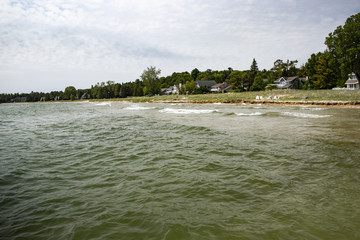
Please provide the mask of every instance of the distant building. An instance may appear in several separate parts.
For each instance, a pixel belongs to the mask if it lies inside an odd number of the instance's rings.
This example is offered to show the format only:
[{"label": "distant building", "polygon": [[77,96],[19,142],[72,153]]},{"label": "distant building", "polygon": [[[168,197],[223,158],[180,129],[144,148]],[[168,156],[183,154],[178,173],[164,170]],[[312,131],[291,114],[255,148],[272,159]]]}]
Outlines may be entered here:
[{"label": "distant building", "polygon": [[211,88],[211,92],[229,92],[232,88],[234,86],[225,82],[221,83],[219,83],[212,86]]},{"label": "distant building", "polygon": [[26,102],[27,100],[27,98],[25,97],[16,97],[11,101],[14,102]]},{"label": "distant building", "polygon": [[201,88],[204,87],[209,89],[209,91],[212,87],[212,86],[216,85],[216,82],[213,80],[207,81],[204,80],[200,81],[196,81],[196,86],[197,88]]},{"label": "distant building", "polygon": [[175,85],[171,86],[168,88],[163,88],[161,89],[161,93],[166,95],[175,94],[180,94],[181,92],[181,88],[182,86],[181,82],[179,85]]},{"label": "distant building", "polygon": [[345,83],[347,87],[347,89],[360,89],[359,78],[357,74],[353,73],[351,73],[350,75],[349,73],[349,78]]},{"label": "distant building", "polygon": [[81,97],[80,99],[82,100],[86,99],[90,99],[90,94],[84,93]]},{"label": "distant building", "polygon": [[298,89],[300,88],[300,84],[304,84],[307,82],[308,78],[301,78],[294,76],[296,77],[282,77],[274,81],[274,85],[275,83],[279,89]]}]

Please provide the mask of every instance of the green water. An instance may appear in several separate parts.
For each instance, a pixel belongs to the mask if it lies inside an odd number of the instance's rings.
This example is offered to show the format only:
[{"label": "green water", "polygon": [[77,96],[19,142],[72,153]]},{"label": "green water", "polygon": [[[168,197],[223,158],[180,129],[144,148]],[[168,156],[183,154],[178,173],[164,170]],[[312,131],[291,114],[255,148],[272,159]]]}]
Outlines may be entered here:
[{"label": "green water", "polygon": [[130,103],[46,103],[42,104],[0,104],[0,239],[197,239],[360,239],[360,109],[321,108],[296,106],[226,105],[209,104],[205,105],[138,104]]}]

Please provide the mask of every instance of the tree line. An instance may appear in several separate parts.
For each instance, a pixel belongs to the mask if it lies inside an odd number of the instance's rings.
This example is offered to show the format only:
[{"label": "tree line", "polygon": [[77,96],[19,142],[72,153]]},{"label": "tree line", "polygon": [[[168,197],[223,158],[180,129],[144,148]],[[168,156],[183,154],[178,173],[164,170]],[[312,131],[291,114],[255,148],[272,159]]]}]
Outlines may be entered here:
[{"label": "tree line", "polygon": [[217,83],[226,82],[233,85],[233,91],[257,91],[274,88],[273,82],[280,77],[288,77],[293,76],[304,77],[308,76],[308,81],[299,87],[303,89],[330,89],[334,87],[344,87],[344,85],[349,73],[355,72],[359,78],[360,70],[360,12],[348,18],[343,26],[338,26],[335,30],[326,37],[325,42],[327,49],[323,52],[313,53],[304,65],[297,67],[298,60],[285,60],[277,59],[270,70],[259,70],[255,57],[248,70],[235,70],[230,67],[224,70],[216,70],[208,69],[204,71],[195,68],[190,72],[175,72],[171,75],[164,77],[160,77],[161,70],[151,66],[144,70],[140,77],[133,82],[119,83],[112,81],[102,82],[92,86],[88,89],[77,89],[72,86],[67,87],[64,91],[54,91],[49,93],[35,92],[24,94],[0,94],[0,103],[9,102],[26,99],[27,102],[60,100],[124,98],[134,96],[139,96],[161,94],[161,89],[176,85],[181,85],[181,93],[194,94],[207,92],[207,89],[197,89],[195,81],[213,80]]}]

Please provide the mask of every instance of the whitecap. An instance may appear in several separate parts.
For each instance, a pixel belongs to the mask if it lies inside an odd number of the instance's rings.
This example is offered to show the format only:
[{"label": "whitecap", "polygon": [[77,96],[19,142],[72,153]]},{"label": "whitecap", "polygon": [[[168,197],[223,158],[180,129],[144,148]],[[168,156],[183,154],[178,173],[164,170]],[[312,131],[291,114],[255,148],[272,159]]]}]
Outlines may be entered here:
[{"label": "whitecap", "polygon": [[219,110],[208,110],[190,109],[178,109],[170,108],[166,108],[159,111],[160,112],[165,113],[182,114],[203,114],[216,112]]},{"label": "whitecap", "polygon": [[264,114],[260,112],[256,112],[254,113],[234,113],[238,116],[259,116]]},{"label": "whitecap", "polygon": [[317,111],[327,110],[325,109],[327,108],[319,108],[307,107],[303,107],[302,110]]},{"label": "whitecap", "polygon": [[134,106],[130,106],[124,109],[128,110],[147,110],[156,108],[154,107],[145,107],[137,105],[132,105]]},{"label": "whitecap", "polygon": [[297,117],[306,118],[322,118],[331,117],[331,115],[323,115],[309,114],[305,113],[289,112],[285,112],[282,114],[289,116]]},{"label": "whitecap", "polygon": [[219,102],[217,102],[212,104],[216,105],[221,105],[223,103]]},{"label": "whitecap", "polygon": [[99,106],[111,106],[111,103],[109,102],[99,102],[101,103],[97,103],[94,105]]}]

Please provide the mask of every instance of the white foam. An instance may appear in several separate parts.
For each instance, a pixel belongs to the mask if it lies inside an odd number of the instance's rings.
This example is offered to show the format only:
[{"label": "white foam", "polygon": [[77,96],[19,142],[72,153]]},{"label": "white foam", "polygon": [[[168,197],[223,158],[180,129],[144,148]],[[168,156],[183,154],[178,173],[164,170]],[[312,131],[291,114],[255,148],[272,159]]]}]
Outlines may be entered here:
[{"label": "white foam", "polygon": [[101,102],[99,103],[94,104],[97,106],[111,106],[111,102]]},{"label": "white foam", "polygon": [[258,112],[254,112],[256,113],[234,113],[238,116],[259,116],[263,114],[264,113]]},{"label": "white foam", "polygon": [[216,105],[221,105],[223,103],[219,102],[217,102],[212,104]]},{"label": "white foam", "polygon": [[319,108],[307,107],[303,107],[302,110],[317,111],[327,110],[325,109],[327,108]]},{"label": "white foam", "polygon": [[136,110],[134,111],[141,110],[147,110],[156,108],[154,107],[145,107],[137,105],[132,105],[134,106],[130,106],[124,109],[129,110]]},{"label": "white foam", "polygon": [[285,112],[282,114],[289,116],[297,117],[306,118],[322,118],[331,117],[331,115],[323,115],[309,114],[305,113],[289,112]]},{"label": "white foam", "polygon": [[166,108],[159,111],[160,112],[165,113],[182,114],[203,114],[216,112],[219,110],[207,110],[189,109],[178,109],[170,108]]}]

